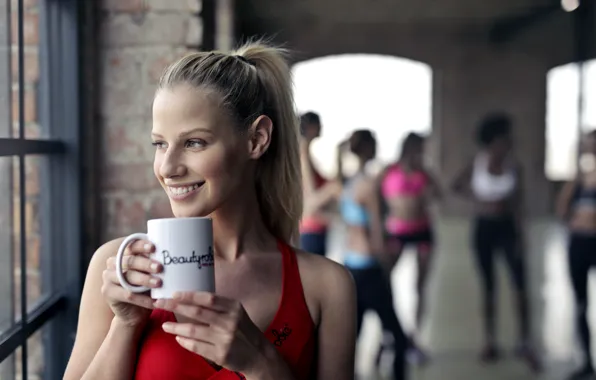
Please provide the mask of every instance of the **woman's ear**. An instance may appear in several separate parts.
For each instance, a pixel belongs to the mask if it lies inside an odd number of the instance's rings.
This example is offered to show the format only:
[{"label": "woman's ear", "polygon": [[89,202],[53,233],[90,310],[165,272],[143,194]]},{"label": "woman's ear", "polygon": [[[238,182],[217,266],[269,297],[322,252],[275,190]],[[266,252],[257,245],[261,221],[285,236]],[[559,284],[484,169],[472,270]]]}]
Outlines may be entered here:
[{"label": "woman's ear", "polygon": [[249,129],[248,150],[248,154],[251,159],[258,159],[266,152],[270,145],[272,136],[273,126],[272,120],[267,115],[261,115],[253,122]]}]

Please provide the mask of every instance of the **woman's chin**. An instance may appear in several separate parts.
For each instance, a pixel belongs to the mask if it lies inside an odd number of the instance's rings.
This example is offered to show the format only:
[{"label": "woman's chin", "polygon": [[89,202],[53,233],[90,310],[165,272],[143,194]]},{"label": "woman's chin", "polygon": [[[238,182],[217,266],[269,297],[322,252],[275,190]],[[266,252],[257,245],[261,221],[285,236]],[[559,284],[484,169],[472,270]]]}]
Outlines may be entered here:
[{"label": "woman's chin", "polygon": [[203,217],[209,216],[210,212],[202,207],[198,208],[198,207],[193,208],[191,207],[176,207],[176,205],[172,205],[173,215],[177,218]]}]

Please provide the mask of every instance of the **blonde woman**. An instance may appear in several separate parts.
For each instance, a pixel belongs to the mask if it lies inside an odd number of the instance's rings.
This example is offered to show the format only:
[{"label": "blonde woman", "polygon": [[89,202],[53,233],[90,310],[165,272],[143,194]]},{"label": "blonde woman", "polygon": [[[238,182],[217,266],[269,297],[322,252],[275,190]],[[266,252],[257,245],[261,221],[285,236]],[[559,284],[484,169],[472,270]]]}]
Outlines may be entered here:
[{"label": "blonde woman", "polygon": [[[175,217],[210,216],[213,220],[216,269],[216,293],[184,293],[171,300],[153,300],[146,294],[131,294],[120,287],[115,272],[114,256],[122,240],[118,239],[107,243],[97,250],[89,267],[82,298],[76,341],[64,379],[139,379],[221,379],[353,379],[356,320],[355,290],[351,276],[343,267],[325,258],[292,248],[289,242],[297,237],[302,204],[302,196],[297,117],[294,113],[289,69],[280,50],[258,43],[251,43],[230,54],[215,52],[194,53],[179,60],[165,70],[154,98],[152,138],[155,146],[154,173],[167,194]],[[153,248],[149,242],[141,241],[131,245],[127,277],[132,284],[160,287],[153,274],[163,269],[146,256]],[[185,197],[175,196],[172,188],[192,187]]]}]

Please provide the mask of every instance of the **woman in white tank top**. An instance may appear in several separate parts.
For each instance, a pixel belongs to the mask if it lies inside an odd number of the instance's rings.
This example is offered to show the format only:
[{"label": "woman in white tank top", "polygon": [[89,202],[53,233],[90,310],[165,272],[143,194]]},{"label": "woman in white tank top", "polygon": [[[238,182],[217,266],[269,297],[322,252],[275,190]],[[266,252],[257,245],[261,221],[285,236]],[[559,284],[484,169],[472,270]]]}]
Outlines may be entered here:
[{"label": "woman in white tank top", "polygon": [[479,274],[483,288],[483,316],[486,343],[480,354],[481,361],[494,361],[500,358],[500,351],[496,344],[495,330],[497,310],[496,303],[496,283],[494,277],[494,257],[499,251],[503,253],[513,281],[513,287],[516,291],[517,311],[519,322],[519,344],[516,350],[517,355],[526,361],[532,369],[538,371],[541,365],[530,344],[530,318],[522,243],[523,227],[521,220],[523,205],[521,194],[521,167],[511,155],[511,132],[512,122],[508,114],[494,113],[484,118],[478,126],[477,137],[480,150],[474,159],[460,174],[453,183],[453,191],[475,203],[475,216],[473,222],[473,243]]}]

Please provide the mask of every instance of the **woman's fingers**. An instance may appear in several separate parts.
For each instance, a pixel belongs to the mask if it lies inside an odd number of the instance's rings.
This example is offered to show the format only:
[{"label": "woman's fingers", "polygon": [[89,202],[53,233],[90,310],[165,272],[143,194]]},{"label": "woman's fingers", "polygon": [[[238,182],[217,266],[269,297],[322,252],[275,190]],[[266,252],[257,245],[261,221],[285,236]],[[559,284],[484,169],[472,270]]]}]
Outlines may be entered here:
[{"label": "woman's fingers", "polygon": [[[157,277],[147,274],[136,271],[127,271],[124,275],[129,284],[137,286],[144,286],[152,288],[159,288],[162,284],[161,279]],[[110,269],[104,271],[104,282],[108,281],[114,284],[120,285],[119,279],[115,270],[108,270]]]},{"label": "woman's fingers", "polygon": [[[123,255],[122,260],[122,268],[124,272],[131,270],[134,270],[147,273],[160,273],[163,268],[162,264],[156,261],[144,256],[140,255],[135,255],[131,254],[129,255]],[[116,270],[116,257],[110,257],[107,261],[107,268],[110,270]]]},{"label": "woman's fingers", "polygon": [[136,254],[143,254],[147,255],[154,252],[155,248],[154,244],[149,241],[145,240],[136,240],[127,247],[127,248],[131,253]]},{"label": "woman's fingers", "polygon": [[134,293],[127,290],[123,288],[118,284],[116,284],[110,281],[106,281],[106,276],[110,276],[104,273],[104,283],[102,289],[102,293],[106,298],[114,301],[118,301],[126,303],[132,304],[146,308],[151,309],[153,308],[153,301],[150,296],[140,293]]},{"label": "woman's fingers", "polygon": [[167,322],[162,325],[162,328],[167,332],[171,334],[183,337],[208,343],[212,344],[216,344],[220,338],[218,334],[213,331],[209,326],[190,323],[179,323]]},{"label": "woman's fingers", "polygon": [[154,307],[170,311],[198,322],[223,331],[233,330],[235,326],[235,320],[225,313],[216,311],[202,306],[181,303],[175,300],[169,299],[159,299],[154,302]]},{"label": "woman's fingers", "polygon": [[216,311],[225,312],[235,312],[240,310],[241,306],[237,301],[216,295],[216,294],[208,292],[196,291],[198,292],[177,292],[173,295],[173,299],[181,303],[205,307]]}]

